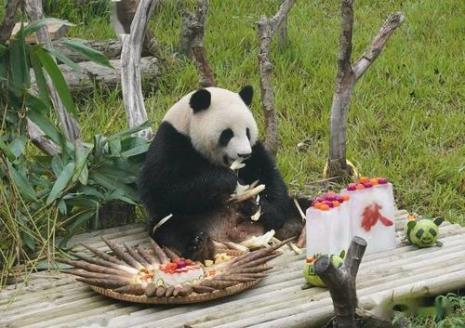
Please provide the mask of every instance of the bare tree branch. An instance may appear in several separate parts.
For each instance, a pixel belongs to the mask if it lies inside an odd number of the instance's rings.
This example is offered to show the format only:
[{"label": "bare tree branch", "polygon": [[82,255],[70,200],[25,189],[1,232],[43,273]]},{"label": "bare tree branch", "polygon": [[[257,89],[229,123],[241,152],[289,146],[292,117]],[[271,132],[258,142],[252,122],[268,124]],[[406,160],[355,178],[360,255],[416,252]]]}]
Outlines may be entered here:
[{"label": "bare tree branch", "polygon": [[46,137],[42,130],[31,120],[27,119],[27,129],[29,137],[33,143],[35,145],[41,150],[47,154],[51,156],[57,155],[62,152],[61,148],[52,141]]},{"label": "bare tree branch", "polygon": [[[130,34],[121,34],[122,51],[121,58],[121,79],[124,103],[128,121],[129,127],[133,127],[141,124],[147,120],[147,115],[142,92],[141,79],[141,74],[139,65],[141,58],[142,46],[147,25],[155,7],[159,0],[140,0],[130,29]],[[137,133],[143,137],[149,139],[152,133],[151,129],[146,129]]]},{"label": "bare tree branch", "polygon": [[260,77],[261,95],[262,105],[264,110],[265,122],[265,147],[274,155],[276,155],[278,146],[277,120],[275,108],[272,81],[272,64],[269,57],[271,41],[277,29],[282,25],[295,2],[295,0],[284,0],[278,11],[273,17],[269,18],[262,16],[257,23],[257,29],[260,42],[260,47],[258,56]]},{"label": "bare tree branch", "polygon": [[181,40],[180,47],[180,51],[190,58],[194,59],[200,75],[199,84],[202,87],[207,87],[215,85],[214,75],[207,59],[206,52],[204,45],[204,35],[208,10],[208,0],[197,0],[197,9],[195,13],[183,11],[182,18]]},{"label": "bare tree branch", "polygon": [[[67,139],[74,142],[80,138],[80,131],[78,123],[67,111],[64,106],[53,84],[47,75],[47,83],[49,90],[51,99],[55,109],[57,111],[61,124],[62,128]],[[32,23],[43,18],[42,0],[26,0],[26,11]],[[36,32],[38,41],[48,49],[52,49],[52,45],[48,33],[47,28],[45,25]]]},{"label": "bare tree branch", "polygon": [[327,173],[328,177],[343,177],[353,175],[355,171],[353,166],[348,165],[346,157],[346,139],[347,117],[350,101],[355,83],[363,74],[377,57],[392,33],[403,22],[403,15],[400,13],[391,14],[384,24],[379,32],[372,42],[371,46],[360,59],[352,66],[351,62],[352,44],[352,34],[354,18],[353,7],[353,0],[341,0],[341,23],[340,50],[338,58],[338,70],[336,80],[336,84],[331,109],[330,151],[327,166]]},{"label": "bare tree branch", "polygon": [[7,5],[6,5],[4,18],[0,26],[0,44],[5,42],[10,38],[13,28],[15,24],[15,15],[18,7],[21,2],[21,0],[9,0],[11,1],[7,1]]},{"label": "bare tree branch", "polygon": [[355,75],[356,81],[361,77],[382,51],[384,46],[390,37],[397,28],[401,25],[405,18],[401,12],[397,12],[389,15],[376,36],[374,38],[371,45],[357,62],[353,66],[353,70]]},{"label": "bare tree branch", "polygon": [[315,271],[319,277],[323,280],[328,288],[333,302],[336,317],[332,327],[341,328],[352,328],[360,326],[356,319],[355,312],[357,307],[356,280],[356,276],[367,245],[365,240],[356,236],[353,239],[347,253],[343,266],[339,268],[335,268],[328,256],[323,256],[318,259],[315,264]]},{"label": "bare tree branch", "polygon": [[[115,2],[113,1],[111,5],[111,13],[110,18],[112,25],[113,29],[118,36],[121,34],[129,34],[131,30],[131,25],[136,12],[139,0],[122,0]],[[153,56],[159,56],[159,51],[158,43],[153,34],[149,29],[146,29],[143,43],[142,52],[143,55],[146,54]],[[157,4],[155,7],[159,6]]]}]

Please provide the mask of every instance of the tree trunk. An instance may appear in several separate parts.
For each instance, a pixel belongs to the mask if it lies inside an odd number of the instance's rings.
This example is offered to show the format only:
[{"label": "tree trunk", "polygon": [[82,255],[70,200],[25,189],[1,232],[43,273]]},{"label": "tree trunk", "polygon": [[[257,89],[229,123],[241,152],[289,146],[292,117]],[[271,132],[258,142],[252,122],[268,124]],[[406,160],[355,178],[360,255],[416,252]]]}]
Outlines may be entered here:
[{"label": "tree trunk", "polygon": [[351,64],[352,42],[352,34],[354,18],[353,9],[353,0],[341,0],[341,19],[340,50],[338,60],[338,69],[334,94],[331,108],[330,137],[329,158],[327,164],[327,176],[343,178],[353,175],[355,171],[354,167],[348,165],[346,157],[346,141],[347,119],[350,101],[355,84],[379,54],[392,33],[403,22],[403,15],[400,13],[391,14],[385,22],[376,36],[373,40],[371,46],[359,60],[353,65]]}]

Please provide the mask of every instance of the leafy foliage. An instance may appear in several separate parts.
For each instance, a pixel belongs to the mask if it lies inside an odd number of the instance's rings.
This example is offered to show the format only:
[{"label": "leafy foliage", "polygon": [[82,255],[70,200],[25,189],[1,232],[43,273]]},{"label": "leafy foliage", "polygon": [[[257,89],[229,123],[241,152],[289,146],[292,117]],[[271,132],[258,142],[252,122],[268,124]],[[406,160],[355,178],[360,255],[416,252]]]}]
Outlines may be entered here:
[{"label": "leafy foliage", "polygon": [[393,327],[420,328],[442,328],[465,327],[465,297],[454,293],[449,293],[445,295],[440,295],[435,298],[431,305],[427,306],[415,306],[415,311],[402,312],[398,312],[393,319]]},{"label": "leafy foliage", "polygon": [[[149,145],[147,140],[134,136],[136,132],[147,127],[149,123],[108,136],[97,134],[90,143],[68,141],[55,122],[47,82],[52,83],[68,112],[76,117],[78,112],[62,73],[57,64],[57,59],[71,66],[76,65],[62,53],[55,50],[51,51],[38,44],[30,45],[25,42],[26,35],[36,31],[46,23],[45,19],[22,28],[13,40],[7,45],[0,45],[0,102],[4,110],[1,123],[0,146],[0,179],[4,187],[0,188],[0,224],[0,267],[5,270],[18,261],[27,259],[33,254],[40,256],[55,238],[55,233],[61,230],[63,247],[68,238],[81,229],[88,227],[98,228],[101,209],[106,204],[117,201],[133,205],[137,205],[136,180],[139,169]],[[36,124],[50,140],[59,147],[60,152],[55,155],[42,154],[28,144],[27,131],[27,119]],[[66,45],[97,63],[111,67],[107,59],[99,52],[75,41],[68,41]],[[14,254],[10,249],[18,249]]]}]

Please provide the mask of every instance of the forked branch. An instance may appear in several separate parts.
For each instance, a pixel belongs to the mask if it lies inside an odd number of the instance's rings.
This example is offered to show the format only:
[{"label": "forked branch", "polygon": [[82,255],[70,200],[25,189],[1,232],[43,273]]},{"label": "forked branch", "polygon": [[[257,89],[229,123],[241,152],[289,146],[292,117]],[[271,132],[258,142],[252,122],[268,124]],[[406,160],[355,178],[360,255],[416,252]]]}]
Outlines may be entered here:
[{"label": "forked branch", "polygon": [[335,267],[328,256],[323,256],[318,259],[315,264],[315,271],[320,278],[324,281],[330,292],[334,307],[335,313],[335,320],[332,326],[338,328],[345,327],[349,328],[360,327],[357,321],[355,312],[358,304],[356,292],[356,278],[359,266],[363,257],[367,244],[365,240],[356,236],[353,239],[347,253],[343,266],[339,268]]},{"label": "forked branch", "polygon": [[401,25],[405,18],[401,12],[397,12],[389,15],[377,34],[372,41],[371,45],[365,52],[359,60],[353,65],[353,70],[355,75],[356,81],[361,77],[382,51],[386,43],[395,30]]},{"label": "forked branch", "polygon": [[262,105],[263,107],[265,119],[265,147],[274,155],[276,155],[278,146],[278,131],[277,120],[274,99],[272,81],[272,69],[273,67],[269,56],[271,43],[274,35],[278,28],[285,23],[288,14],[295,2],[295,0],[284,0],[278,11],[273,17],[269,18],[262,16],[257,23],[257,29],[260,42],[258,58],[259,62],[259,67]]},{"label": "forked branch", "polygon": [[200,75],[199,82],[200,87],[207,87],[215,85],[214,75],[208,61],[204,44],[204,35],[208,10],[208,0],[198,0],[196,13],[185,11],[183,13],[181,39],[181,43],[180,47],[182,52],[187,56],[194,59]]},{"label": "forked branch", "polygon": [[372,42],[370,46],[363,55],[353,66],[351,62],[352,44],[352,35],[354,18],[353,7],[353,0],[341,0],[341,23],[340,50],[338,58],[338,69],[335,90],[332,103],[331,112],[330,151],[327,166],[327,173],[328,177],[340,177],[351,176],[354,172],[353,168],[348,165],[346,157],[346,139],[347,117],[350,101],[355,83],[366,71],[378,56],[381,52],[385,44],[394,31],[400,26],[404,19],[402,13],[394,13],[389,16]]}]

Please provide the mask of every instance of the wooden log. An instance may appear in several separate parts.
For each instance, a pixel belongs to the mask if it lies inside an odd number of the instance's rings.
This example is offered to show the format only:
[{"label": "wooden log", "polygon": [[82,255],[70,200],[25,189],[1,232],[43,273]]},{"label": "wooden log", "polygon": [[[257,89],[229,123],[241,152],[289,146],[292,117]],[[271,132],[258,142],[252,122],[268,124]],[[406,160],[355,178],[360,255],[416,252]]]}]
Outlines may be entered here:
[{"label": "wooden log", "polygon": [[[74,40],[103,53],[108,59],[116,59],[120,57],[121,53],[122,46],[120,41],[116,39],[100,40],[89,40],[74,38],[70,40]],[[63,39],[53,40],[52,43],[53,47],[64,54],[73,61],[76,62],[88,61],[88,58],[83,56],[83,55],[74,51],[68,47],[63,43]]]},{"label": "wooden log", "polygon": [[[77,41],[102,53],[109,59],[117,59],[121,57],[122,46],[120,40],[116,39],[98,40],[88,40],[76,38],[70,39]],[[88,61],[88,58],[79,53],[74,51],[68,47],[63,43],[63,39],[53,40],[52,43],[53,47],[64,54],[74,62],[79,62]],[[147,48],[144,43],[141,56],[146,57],[154,56],[159,58],[152,48]],[[153,38],[150,42],[154,43],[157,41]]]},{"label": "wooden log", "polygon": [[353,238],[343,265],[341,268],[336,268],[332,263],[330,257],[324,255],[318,259],[315,264],[315,271],[318,275],[325,283],[329,290],[333,303],[336,317],[332,327],[346,327],[348,328],[359,327],[360,323],[356,320],[355,311],[357,307],[357,299],[355,281],[361,261],[367,245],[365,240],[357,236]]},{"label": "wooden log", "polygon": [[[59,65],[59,66],[72,93],[76,95],[88,94],[98,87],[105,89],[112,90],[121,86],[121,64],[120,60],[110,60],[113,69],[99,65],[93,62],[79,62],[80,70],[76,71],[64,64]],[[145,57],[140,60],[139,67],[142,73],[141,78],[143,82],[153,81],[160,76],[159,60],[154,57]],[[34,82],[33,71],[31,74],[33,84]]]},{"label": "wooden log", "polygon": [[[69,24],[65,24],[60,21],[51,19],[46,21],[45,26],[49,36],[50,40],[56,40],[61,38],[67,33]],[[40,43],[40,39],[39,41],[35,33],[26,36],[25,43],[33,44]],[[29,23],[26,22],[22,23],[19,22],[14,25],[13,30],[11,34],[11,38],[15,36],[20,30],[22,24],[26,27]]]}]

